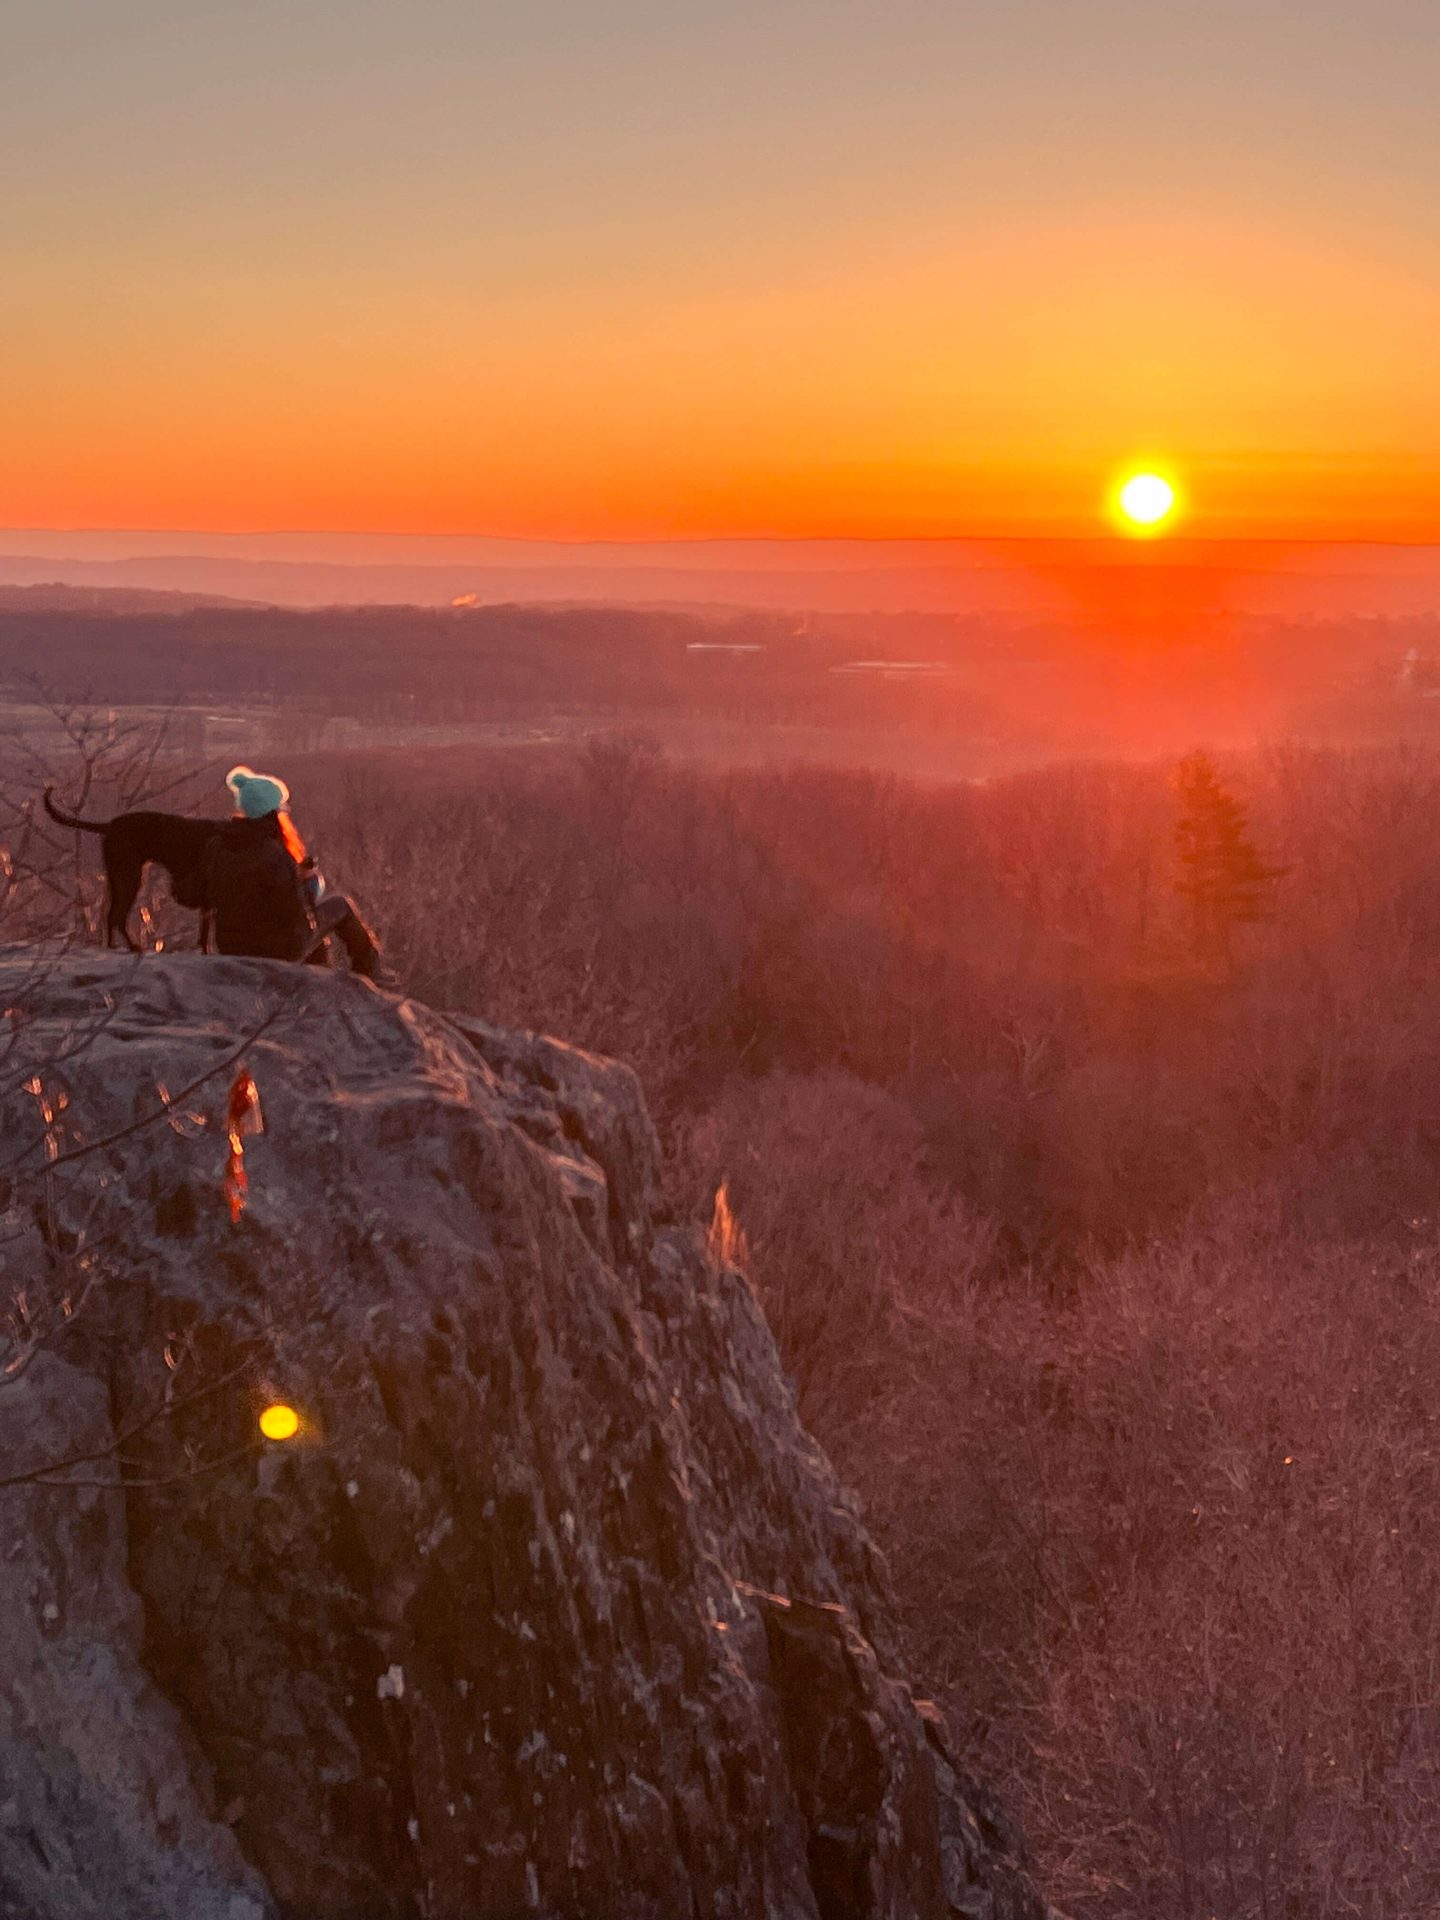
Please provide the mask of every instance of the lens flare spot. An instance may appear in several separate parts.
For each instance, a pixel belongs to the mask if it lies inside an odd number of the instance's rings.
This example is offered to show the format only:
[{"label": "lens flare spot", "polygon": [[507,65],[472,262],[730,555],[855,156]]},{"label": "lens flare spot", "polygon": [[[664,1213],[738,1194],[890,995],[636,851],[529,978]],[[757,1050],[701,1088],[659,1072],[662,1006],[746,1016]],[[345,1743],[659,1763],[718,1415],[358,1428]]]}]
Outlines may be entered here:
[{"label": "lens flare spot", "polygon": [[265,1438],[274,1441],[288,1441],[296,1436],[301,1426],[300,1416],[294,1408],[288,1405],[277,1403],[266,1407],[259,1416],[259,1427]]},{"label": "lens flare spot", "polygon": [[1162,475],[1150,472],[1132,474],[1120,487],[1118,497],[1121,514],[1134,528],[1157,529],[1173,513],[1176,503],[1175,488]]}]

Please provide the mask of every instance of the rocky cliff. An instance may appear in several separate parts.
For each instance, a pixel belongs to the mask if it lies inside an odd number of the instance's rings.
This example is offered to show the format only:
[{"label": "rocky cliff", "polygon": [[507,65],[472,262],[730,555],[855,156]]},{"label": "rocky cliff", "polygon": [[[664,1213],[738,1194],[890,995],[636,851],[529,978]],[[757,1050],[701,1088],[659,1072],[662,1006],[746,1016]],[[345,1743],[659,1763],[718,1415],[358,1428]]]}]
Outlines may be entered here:
[{"label": "rocky cliff", "polygon": [[[767,1920],[1025,1920],[1042,1912],[998,1813],[951,1769],[940,1720],[898,1678],[881,1566],[850,1501],[802,1426],[750,1290],[664,1215],[654,1139],[632,1074],[559,1044],[432,1012],[350,978],[252,961],[0,953],[3,1260],[13,1315],[1,1401],[0,1914],[34,1920],[270,1920],[270,1916]],[[266,1131],[244,1141],[249,1196],[233,1220],[223,1189],[226,1098],[242,1059],[258,1086]],[[266,1442],[256,1419],[274,1401],[301,1415],[293,1440]]]}]

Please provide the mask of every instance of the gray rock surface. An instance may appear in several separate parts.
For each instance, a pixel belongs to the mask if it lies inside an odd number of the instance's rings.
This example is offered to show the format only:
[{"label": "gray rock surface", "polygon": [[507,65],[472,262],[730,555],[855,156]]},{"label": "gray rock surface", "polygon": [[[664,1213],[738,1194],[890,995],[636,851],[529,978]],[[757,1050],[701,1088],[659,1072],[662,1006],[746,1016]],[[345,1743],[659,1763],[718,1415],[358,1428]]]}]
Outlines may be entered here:
[{"label": "gray rock surface", "polygon": [[[215,1819],[209,1770],[174,1709],[158,1692],[141,1664],[142,1608],[126,1577],[125,1497],[94,1485],[17,1486],[0,1493],[0,1674],[0,1914],[22,1920],[152,1920],[155,1915],[183,1914],[197,1920],[268,1920],[274,1909],[228,1828]],[[0,1463],[11,1464],[99,1451],[100,1459],[59,1477],[65,1481],[100,1478],[113,1437],[102,1381],[43,1351],[24,1375],[0,1393]]]},{"label": "gray rock surface", "polygon": [[[18,1916],[496,1920],[531,1914],[605,1920],[1027,1920],[1044,1912],[997,1811],[954,1776],[938,1718],[897,1679],[883,1567],[825,1459],[800,1425],[768,1331],[743,1278],[708,1265],[692,1233],[665,1220],[655,1142],[633,1074],[555,1043],[432,1012],[349,977],[244,960],[0,954],[0,997],[12,1038],[0,1062],[5,1281],[38,1325],[66,1293],[85,1304],[19,1381],[0,1386],[0,1476],[87,1452],[100,1457],[48,1476],[71,1484],[3,1488],[0,1678],[0,1911]],[[222,1194],[225,1101],[238,1040],[267,1023],[243,1051],[260,1091],[267,1131],[247,1142],[248,1206],[233,1223]],[[257,1414],[271,1398],[301,1410],[302,1434],[285,1445],[257,1440]]]}]

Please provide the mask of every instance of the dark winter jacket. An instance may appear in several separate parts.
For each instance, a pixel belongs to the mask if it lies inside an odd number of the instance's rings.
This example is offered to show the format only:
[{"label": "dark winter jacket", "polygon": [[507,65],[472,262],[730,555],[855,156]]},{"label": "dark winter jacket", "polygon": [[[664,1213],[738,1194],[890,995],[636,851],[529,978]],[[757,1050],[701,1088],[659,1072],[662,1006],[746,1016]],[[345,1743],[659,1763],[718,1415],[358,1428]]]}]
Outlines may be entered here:
[{"label": "dark winter jacket", "polygon": [[219,953],[299,961],[310,943],[312,928],[303,895],[299,868],[285,844],[278,815],[272,814],[256,819],[233,819],[218,830],[210,855],[209,897],[214,913],[215,942]]}]

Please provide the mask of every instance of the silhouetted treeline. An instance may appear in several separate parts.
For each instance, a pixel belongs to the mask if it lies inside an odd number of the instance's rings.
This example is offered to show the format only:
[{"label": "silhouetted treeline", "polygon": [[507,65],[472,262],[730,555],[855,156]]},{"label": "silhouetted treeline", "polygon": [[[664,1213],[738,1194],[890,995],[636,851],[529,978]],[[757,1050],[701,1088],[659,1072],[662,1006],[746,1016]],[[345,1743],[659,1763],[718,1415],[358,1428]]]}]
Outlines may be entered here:
[{"label": "silhouetted treeline", "polygon": [[842,632],[798,632],[794,616],[742,615],[726,618],[614,608],[561,609],[495,607],[470,609],[348,608],[309,612],[278,609],[198,608],[163,616],[0,609],[0,682],[19,698],[37,676],[52,696],[114,704],[303,704],[379,726],[438,724],[541,715],[627,716],[708,714],[819,725],[975,726],[979,710],[976,691],[964,676],[919,674],[923,685],[853,668],[857,640]]},{"label": "silhouetted treeline", "polygon": [[676,766],[640,743],[617,740],[578,757],[520,760],[503,755],[294,762],[305,816],[350,884],[370,898],[419,993],[567,1035],[637,1061],[664,1116],[696,1109],[729,1077],[840,1071],[893,1092],[921,1124],[927,1159],[994,1223],[1012,1257],[1044,1264],[1161,1229],[1236,1185],[1281,1181],[1297,1216],[1350,1231],[1426,1209],[1440,1159],[1440,980],[1440,757],[1421,748],[1369,754],[1283,746],[1219,765],[1265,883],[1251,886],[1222,948],[1197,940],[1194,889],[1176,834],[1193,807],[1173,762],[1067,764],[978,784],[933,787],[863,772],[815,769],[723,774]]},{"label": "silhouetted treeline", "polygon": [[1197,735],[1234,741],[1289,731],[1346,742],[1431,734],[1440,723],[1440,623],[1430,619],[1294,625],[1258,621],[1170,632],[1157,612],[1155,626],[930,615],[823,616],[706,613],[609,607],[342,608],[314,611],[218,606],[135,613],[0,605],[0,688],[23,700],[38,678],[53,697],[122,706],[168,704],[260,708],[389,728],[569,717],[616,727],[679,718],[923,735],[1043,751],[1182,752]]}]

